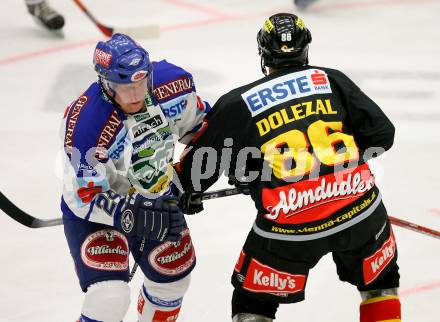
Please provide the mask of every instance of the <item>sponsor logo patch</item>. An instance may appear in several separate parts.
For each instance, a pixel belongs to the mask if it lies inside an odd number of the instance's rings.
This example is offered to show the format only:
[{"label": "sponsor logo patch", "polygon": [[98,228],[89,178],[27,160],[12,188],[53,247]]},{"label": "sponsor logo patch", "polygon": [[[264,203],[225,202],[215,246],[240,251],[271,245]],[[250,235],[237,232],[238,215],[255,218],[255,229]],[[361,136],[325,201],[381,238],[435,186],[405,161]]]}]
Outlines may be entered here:
[{"label": "sponsor logo patch", "polygon": [[142,287],[141,289],[138,297],[137,306],[137,310],[139,314],[141,314],[143,313],[143,309],[145,304],[145,300],[142,294],[143,292]]},{"label": "sponsor logo patch", "polygon": [[316,69],[310,69],[285,75],[256,86],[241,95],[243,99],[252,115],[255,116],[269,109],[274,106],[287,102],[291,100],[313,95],[325,94],[332,93],[327,75],[324,71]]},{"label": "sponsor logo patch", "polygon": [[134,225],[134,218],[133,214],[131,210],[126,210],[122,213],[121,218],[121,226],[125,233],[129,234],[132,230]]},{"label": "sponsor logo patch", "polygon": [[95,182],[89,182],[86,187],[81,187],[77,190],[77,194],[84,204],[89,203],[91,202],[97,193],[101,193],[102,191],[102,187],[100,186],[95,186]]},{"label": "sponsor logo patch", "polygon": [[365,285],[367,285],[374,281],[391,261],[395,257],[396,251],[396,244],[394,236],[392,229],[390,236],[383,244],[372,256],[368,257],[363,260],[363,272]]},{"label": "sponsor logo patch", "polygon": [[314,221],[322,219],[334,213],[334,212],[351,203],[363,195],[374,186],[374,181],[367,164],[364,164],[356,168],[352,168],[320,177],[319,180],[307,180],[273,189],[263,189],[262,194],[263,207],[269,212],[263,217],[281,224],[296,224]]},{"label": "sponsor logo patch", "polygon": [[134,126],[132,130],[133,132],[134,138],[136,138],[140,136],[144,133],[163,124],[163,121],[160,115],[156,115],[151,118],[140,123]]},{"label": "sponsor logo patch", "polygon": [[264,28],[266,32],[266,33],[270,33],[274,28],[274,27],[271,21],[269,20],[271,19],[267,19],[264,24]]},{"label": "sponsor logo patch", "polygon": [[137,113],[133,115],[134,119],[138,122],[140,122],[146,119],[150,118],[150,114],[147,112],[139,112],[141,113]]},{"label": "sponsor logo patch", "polygon": [[252,259],[248,268],[246,276],[243,284],[243,288],[255,293],[269,293],[280,296],[291,294],[304,290],[306,279],[306,275],[294,275],[289,273],[276,270],[271,267],[262,264],[256,260]]},{"label": "sponsor logo patch", "polygon": [[186,100],[182,100],[170,106],[164,106],[163,105],[162,110],[165,116],[169,118],[173,118],[181,114],[185,108],[187,103],[187,101]]},{"label": "sponsor logo patch", "polygon": [[137,57],[135,58],[133,58],[131,62],[130,61],[129,66],[137,66],[142,59],[143,58]]},{"label": "sponsor logo patch", "polygon": [[96,152],[95,156],[99,161],[108,157],[108,153],[107,149],[115,137],[117,131],[122,125],[122,121],[117,112],[114,109],[111,114],[107,120],[100,134],[96,144]]},{"label": "sponsor logo patch", "polygon": [[191,78],[185,76],[160,85],[156,87],[153,91],[156,98],[161,102],[167,101],[180,95],[184,93],[188,93],[192,91],[193,83]]},{"label": "sponsor logo patch", "polygon": [[152,322],[173,322],[177,321],[178,315],[179,315],[180,307],[179,307],[174,310],[170,311],[168,311],[156,310],[152,319]]},{"label": "sponsor logo patch", "polygon": [[166,242],[158,246],[151,251],[148,257],[150,265],[157,271],[165,275],[179,275],[191,268],[195,261],[195,252],[193,247],[191,238],[189,233],[189,229],[187,229],[182,233],[182,237],[180,241],[175,243],[170,242]]},{"label": "sponsor logo patch", "polygon": [[97,48],[95,51],[94,55],[96,63],[97,63],[103,66],[104,68],[109,69],[110,64],[112,59],[112,55],[109,53],[102,51],[102,50]]},{"label": "sponsor logo patch", "polygon": [[75,104],[69,111],[71,110],[70,115],[67,119],[66,122],[66,131],[65,136],[64,145],[68,154],[71,154],[72,149],[73,145],[73,134],[81,111],[86,104],[88,100],[88,96],[82,95],[84,96],[79,97]]},{"label": "sponsor logo patch", "polygon": [[135,72],[131,77],[131,81],[133,82],[136,82],[141,80],[147,75],[147,71],[139,71]]},{"label": "sponsor logo patch", "polygon": [[101,230],[87,236],[81,247],[81,257],[84,264],[93,269],[108,271],[123,271],[128,269],[128,243],[126,237],[120,232],[113,230]]}]

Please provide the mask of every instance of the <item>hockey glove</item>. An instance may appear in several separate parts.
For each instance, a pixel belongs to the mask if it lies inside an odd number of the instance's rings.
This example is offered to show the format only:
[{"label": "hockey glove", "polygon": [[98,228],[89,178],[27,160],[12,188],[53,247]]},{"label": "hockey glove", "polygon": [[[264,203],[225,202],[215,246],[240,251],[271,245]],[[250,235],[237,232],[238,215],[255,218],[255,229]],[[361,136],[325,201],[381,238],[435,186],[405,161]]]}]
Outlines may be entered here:
[{"label": "hockey glove", "polygon": [[184,214],[192,215],[200,212],[204,210],[202,199],[202,193],[185,193],[187,192],[183,193],[180,199],[180,206]]},{"label": "hockey glove", "polygon": [[250,183],[246,182],[239,181],[235,176],[231,175],[228,178],[228,184],[233,185],[237,188],[238,191],[245,195],[249,195],[250,193]]},{"label": "hockey glove", "polygon": [[138,193],[135,193],[128,197],[120,212],[119,218],[117,218],[115,225],[129,238],[133,238],[140,239],[145,238],[158,241],[170,241],[175,242],[179,241],[181,237],[181,233],[185,228],[185,223],[183,214],[178,205],[178,199],[174,197],[164,196],[154,199],[147,198]]}]

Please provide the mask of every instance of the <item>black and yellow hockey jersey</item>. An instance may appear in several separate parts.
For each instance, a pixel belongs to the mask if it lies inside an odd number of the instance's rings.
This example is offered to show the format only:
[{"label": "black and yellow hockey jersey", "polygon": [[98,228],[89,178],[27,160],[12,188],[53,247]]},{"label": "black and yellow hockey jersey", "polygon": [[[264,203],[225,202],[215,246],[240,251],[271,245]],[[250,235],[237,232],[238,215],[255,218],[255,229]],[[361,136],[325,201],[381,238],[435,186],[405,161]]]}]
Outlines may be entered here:
[{"label": "black and yellow hockey jersey", "polygon": [[250,194],[259,213],[253,228],[257,234],[270,238],[295,241],[316,239],[330,235],[353,225],[369,216],[381,202],[380,194],[366,160],[383,152],[392,146],[394,137],[394,127],[376,103],[368,97],[346,76],[338,70],[311,66],[304,66],[280,70],[250,84],[234,89],[220,98],[208,115],[202,128],[188,147],[178,167],[179,177],[186,191],[205,191],[216,181],[221,174],[234,175],[237,179],[250,181]]}]

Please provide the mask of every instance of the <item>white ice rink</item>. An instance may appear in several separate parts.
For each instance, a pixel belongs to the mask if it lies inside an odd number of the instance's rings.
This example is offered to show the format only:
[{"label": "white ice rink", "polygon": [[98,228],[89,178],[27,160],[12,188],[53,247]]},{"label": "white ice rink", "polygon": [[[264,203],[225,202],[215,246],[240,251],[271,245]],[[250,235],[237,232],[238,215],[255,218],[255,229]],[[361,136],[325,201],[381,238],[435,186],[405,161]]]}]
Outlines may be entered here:
[{"label": "white ice rink", "polygon": [[[310,51],[311,64],[342,69],[381,106],[397,126],[396,141],[392,150],[373,163],[387,210],[394,216],[440,230],[440,134],[440,0],[322,0],[301,15],[314,36]],[[57,156],[60,146],[58,128],[65,106],[83,91],[95,77],[91,63],[94,46],[103,36],[78,8],[70,0],[51,0],[52,4],[66,16],[64,36],[54,35],[35,25],[25,8],[24,0],[0,0],[0,190],[25,210],[42,218],[60,217],[59,205],[61,182],[57,169]],[[139,40],[149,51],[153,59],[165,58],[193,72],[199,94],[213,104],[223,92],[261,77],[256,45],[256,33],[271,13],[296,11],[290,0],[83,0],[94,14],[106,24],[123,27],[153,23],[161,25],[161,37],[153,40]],[[30,230],[0,212],[0,322],[73,322],[79,316],[82,299],[62,227]],[[179,322],[230,322],[230,274],[254,218],[253,203],[243,195],[205,202],[205,213],[188,218],[198,258],[191,287],[185,298]],[[404,322],[440,322],[440,240],[395,227],[401,271],[401,297]],[[357,322],[359,297],[355,288],[338,280],[331,257],[326,256],[309,275],[305,302],[281,306],[276,322]],[[136,321],[135,306],[142,275],[139,271],[132,283],[132,305],[125,321]],[[227,187],[224,181],[213,188]]]}]

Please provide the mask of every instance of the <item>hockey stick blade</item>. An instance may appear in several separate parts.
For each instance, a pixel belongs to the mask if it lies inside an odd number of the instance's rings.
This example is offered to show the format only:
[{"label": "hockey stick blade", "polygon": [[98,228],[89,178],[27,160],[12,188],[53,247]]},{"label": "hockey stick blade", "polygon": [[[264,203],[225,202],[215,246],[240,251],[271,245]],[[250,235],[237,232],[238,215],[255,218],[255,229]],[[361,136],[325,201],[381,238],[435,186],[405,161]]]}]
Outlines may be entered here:
[{"label": "hockey stick blade", "polygon": [[19,208],[17,206],[4,196],[4,194],[0,192],[0,209],[10,217],[21,224],[30,228],[35,228],[48,227],[53,226],[62,225],[62,218],[46,219],[40,219],[32,216],[25,212]]},{"label": "hockey stick blade", "polygon": [[118,28],[114,28],[103,24],[98,21],[95,17],[80,0],[73,0],[80,9],[97,27],[105,36],[110,37],[116,33],[121,33],[126,34],[136,39],[143,38],[155,38],[159,37],[160,29],[158,25],[150,25],[134,27],[130,27],[124,28],[125,27]]},{"label": "hockey stick blade", "polygon": [[147,26],[129,27],[124,28],[122,27],[114,28],[113,33],[120,33],[128,35],[135,39],[148,38],[158,38],[160,35],[160,29],[158,25],[145,25]]}]

